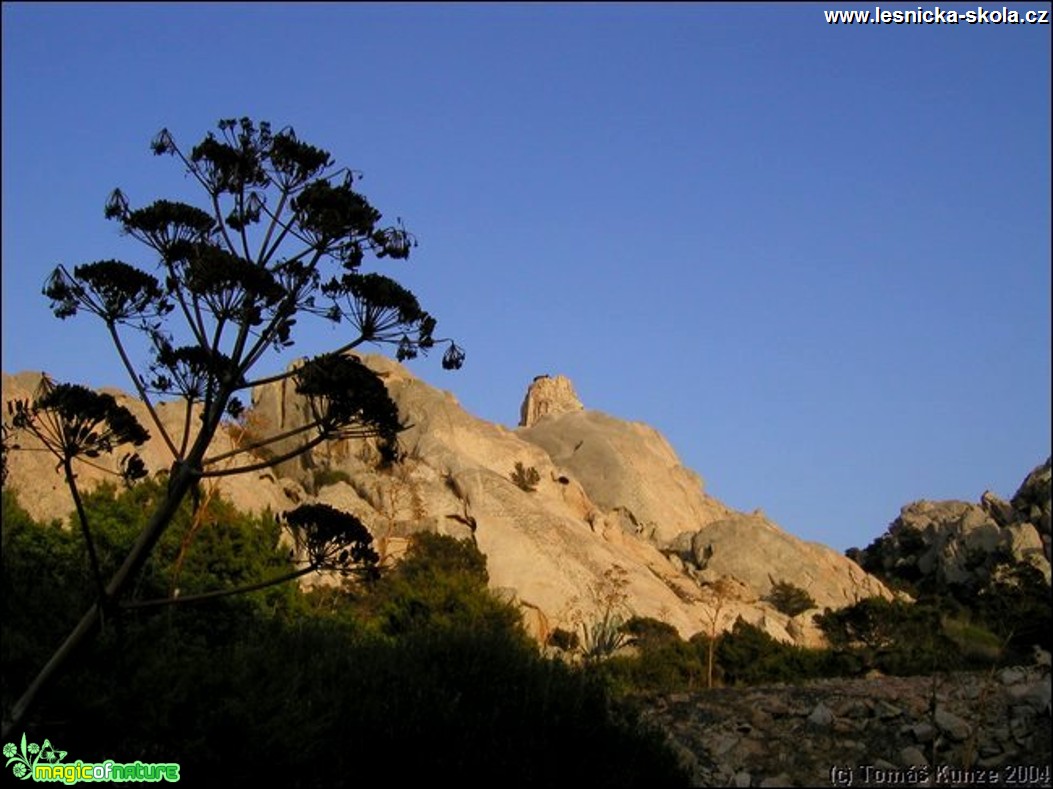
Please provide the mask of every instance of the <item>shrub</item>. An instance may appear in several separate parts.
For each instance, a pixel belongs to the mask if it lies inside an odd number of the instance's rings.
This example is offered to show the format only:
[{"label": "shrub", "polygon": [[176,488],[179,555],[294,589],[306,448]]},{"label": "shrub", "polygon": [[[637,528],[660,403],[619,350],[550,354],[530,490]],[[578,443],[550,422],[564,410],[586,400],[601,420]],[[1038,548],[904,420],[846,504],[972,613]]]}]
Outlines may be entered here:
[{"label": "shrub", "polygon": [[643,652],[654,651],[664,646],[676,643],[681,641],[679,634],[675,627],[666,622],[654,618],[634,616],[625,623],[623,630],[629,638],[629,643],[637,647]]},{"label": "shrub", "polygon": [[960,667],[961,658],[958,647],[943,631],[939,609],[932,606],[894,601],[874,597],[864,599],[849,607],[836,611],[827,610],[815,618],[835,650],[844,653],[850,653],[860,660],[862,669],[876,668],[887,674],[923,674]]},{"label": "shrub", "polygon": [[955,644],[961,655],[962,660],[968,667],[981,668],[995,665],[1002,658],[1005,645],[1001,638],[983,626],[958,618],[944,618],[943,623],[944,632]]},{"label": "shrub", "polygon": [[[220,496],[205,491],[197,512],[192,512],[191,501],[185,501],[141,574],[134,596],[139,599],[165,598],[178,589],[182,596],[223,589],[231,589],[277,577],[290,570],[288,550],[280,546],[280,528],[272,515],[252,516],[240,512]],[[120,492],[111,484],[103,484],[84,497],[102,566],[106,574],[112,574],[127,554],[153,508],[157,506],[164,496],[164,482],[158,479],[147,479],[129,490]],[[289,596],[290,585],[284,584],[253,595],[253,599],[274,601]]]},{"label": "shrub", "polygon": [[829,676],[841,674],[843,666],[826,650],[812,650],[780,642],[757,627],[746,623],[740,618],[735,623],[732,629],[721,638],[717,646],[717,659],[725,684],[752,684],[778,682],[797,682],[822,676]]},{"label": "shrub", "polygon": [[534,492],[540,480],[540,474],[534,466],[524,467],[521,461],[516,461],[514,469],[510,475],[510,480],[525,492]]},{"label": "shrub", "polygon": [[580,647],[580,640],[577,633],[561,628],[556,627],[549,635],[547,639],[547,645],[565,652],[572,652],[576,650]]},{"label": "shrub", "polygon": [[487,587],[488,579],[485,557],[470,539],[459,540],[448,536],[423,532],[412,535],[404,558],[359,601],[360,609],[369,626],[390,637],[397,637],[412,633],[452,633],[467,629],[504,634],[516,641],[528,641],[518,610],[497,598]]},{"label": "shrub", "polygon": [[45,525],[36,523],[19,503],[15,492],[8,487],[2,490],[2,573],[0,577],[0,622],[3,628],[3,637],[0,641],[3,671],[4,709],[13,701],[7,694],[28,680],[69,628],[75,624],[84,601],[92,597],[94,586],[82,537],[79,533],[64,529],[57,520]]},{"label": "shrub", "polygon": [[1047,650],[1053,649],[1053,599],[1050,595],[1050,586],[1039,569],[1026,561],[1017,560],[1007,550],[989,553],[986,573],[970,587],[955,587],[952,591],[975,615],[976,621],[1007,642],[1015,657],[1029,656],[1033,645],[1038,645]]},{"label": "shrub", "polygon": [[678,638],[672,641],[654,642],[642,648],[637,655],[617,655],[600,664],[602,671],[611,683],[614,690],[621,694],[630,694],[642,691],[663,693],[686,691],[704,687],[706,682],[706,665],[704,657],[693,645]]},{"label": "shrub", "polygon": [[792,617],[816,607],[815,601],[807,591],[788,582],[781,581],[775,583],[765,599],[773,605],[780,612]]}]

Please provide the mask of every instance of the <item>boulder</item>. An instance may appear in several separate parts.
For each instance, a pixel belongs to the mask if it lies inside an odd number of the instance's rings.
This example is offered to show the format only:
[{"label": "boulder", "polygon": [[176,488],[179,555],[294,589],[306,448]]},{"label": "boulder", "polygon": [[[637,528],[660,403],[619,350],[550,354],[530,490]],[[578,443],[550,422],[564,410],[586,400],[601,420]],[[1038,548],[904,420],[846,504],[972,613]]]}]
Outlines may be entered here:
[{"label": "boulder", "polygon": [[942,582],[967,585],[982,582],[990,568],[990,563],[999,556],[1008,556],[1017,561],[1029,562],[1039,569],[1049,582],[1050,566],[1041,534],[1033,524],[1016,520],[1005,525],[999,525],[1007,513],[988,497],[986,506],[959,501],[917,501],[902,508],[899,516],[891,525],[887,534],[868,550],[867,567],[874,566],[869,562],[879,562],[881,570],[905,576],[934,577]]},{"label": "boulder", "polygon": [[838,608],[851,605],[866,597],[879,596],[892,599],[889,590],[855,563],[829,547],[795,538],[758,513],[749,514],[737,513],[705,525],[692,539],[692,548],[696,562],[704,559],[706,570],[734,577],[750,585],[760,598],[768,594],[775,583],[784,582],[802,588],[811,595],[819,608]]},{"label": "boulder", "polygon": [[1048,457],[1045,462],[1031,471],[1011,500],[1011,504],[1017,515],[1017,521],[1029,523],[1035,526],[1044,544],[1044,553],[1047,560],[1053,558],[1050,553],[1051,539],[1051,461]]},{"label": "boulder", "polygon": [[1017,522],[1017,514],[1011,504],[1002,499],[991,491],[985,491],[982,495],[980,501],[980,506],[995,522],[998,526],[1003,528]]}]

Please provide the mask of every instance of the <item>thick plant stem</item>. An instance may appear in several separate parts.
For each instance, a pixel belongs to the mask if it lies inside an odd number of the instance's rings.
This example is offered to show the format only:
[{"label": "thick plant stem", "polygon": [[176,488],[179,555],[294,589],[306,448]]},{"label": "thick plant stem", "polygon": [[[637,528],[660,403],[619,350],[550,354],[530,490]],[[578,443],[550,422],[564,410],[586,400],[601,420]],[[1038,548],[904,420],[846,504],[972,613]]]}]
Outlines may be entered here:
[{"label": "thick plant stem", "polygon": [[72,468],[71,458],[67,455],[63,459],[64,470],[69,488],[71,492],[87,550],[99,600],[105,604],[106,594],[96,550],[90,530],[87,515],[75,479],[75,475]]},{"label": "thick plant stem", "polygon": [[[195,480],[195,475],[189,463],[177,463],[173,469],[166,498],[139,536],[125,560],[106,587],[105,599],[116,600],[146,562],[154,547],[166,529]],[[76,652],[88,639],[100,622],[101,606],[96,602],[85,614],[63,643],[55,652],[27,689],[12,707],[10,717],[2,723],[2,740],[6,741],[21,724],[37,699],[40,693],[66,665]],[[203,454],[203,446],[197,454]]]},{"label": "thick plant stem", "polygon": [[218,590],[193,595],[132,602],[120,606],[126,610],[139,610],[147,608],[187,604],[237,595],[260,590],[297,579],[320,569],[318,565],[311,565],[276,577],[234,589]]}]

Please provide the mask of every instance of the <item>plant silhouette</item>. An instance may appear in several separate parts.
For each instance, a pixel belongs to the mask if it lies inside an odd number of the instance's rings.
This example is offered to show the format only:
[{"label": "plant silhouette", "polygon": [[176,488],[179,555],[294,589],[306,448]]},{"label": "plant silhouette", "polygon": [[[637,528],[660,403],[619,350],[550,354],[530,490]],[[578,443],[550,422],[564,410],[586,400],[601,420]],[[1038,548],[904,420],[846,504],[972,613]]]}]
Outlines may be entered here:
[{"label": "plant silhouette", "polygon": [[[5,712],[4,737],[22,722],[41,689],[63,670],[72,654],[95,632],[104,607],[119,604],[189,493],[196,502],[200,483],[210,478],[253,471],[294,457],[329,439],[349,436],[378,438],[385,458],[397,458],[398,413],[381,380],[351,352],[366,343],[392,343],[401,362],[443,345],[442,367],[460,369],[466,354],[454,341],[435,337],[436,321],[408,290],[380,273],[363,271],[366,261],[405,260],[418,243],[400,222],[381,225],[382,215],[357,189],[359,173],[337,165],[329,152],[300,140],[290,126],[274,132],[268,122],[224,119],[195,146],[185,151],[166,128],[150,142],[154,155],[174,157],[203,191],[203,207],[162,199],[136,209],[118,188],[105,204],[105,216],[148,250],[158,273],[113,258],[54,270],[43,289],[57,318],[68,319],[85,312],[102,321],[158,436],[171,455],[166,494],[116,572],[105,582],[99,577],[99,597],[10,710]],[[311,419],[304,426],[217,454],[209,452],[222,422],[245,412],[241,394],[255,385],[289,379],[310,404]],[[361,524],[346,522],[330,512],[289,515],[310,554],[309,567],[369,565],[374,557]],[[309,317],[348,327],[347,341],[330,352],[306,360],[282,373],[253,379],[253,372],[269,354],[292,346],[298,321]],[[58,413],[69,423],[86,425],[95,406],[83,389],[58,385],[53,390],[78,400],[74,408],[39,398],[22,406],[13,426],[37,431]],[[81,459],[142,437],[111,422],[112,413],[83,431],[84,447],[57,447],[60,458]],[[174,398],[184,406],[181,429],[170,432],[157,412],[158,397]],[[144,337],[150,358],[133,361],[128,335]],[[267,455],[270,444],[299,438],[299,445],[281,455]],[[65,464],[72,485],[72,464]]]}]

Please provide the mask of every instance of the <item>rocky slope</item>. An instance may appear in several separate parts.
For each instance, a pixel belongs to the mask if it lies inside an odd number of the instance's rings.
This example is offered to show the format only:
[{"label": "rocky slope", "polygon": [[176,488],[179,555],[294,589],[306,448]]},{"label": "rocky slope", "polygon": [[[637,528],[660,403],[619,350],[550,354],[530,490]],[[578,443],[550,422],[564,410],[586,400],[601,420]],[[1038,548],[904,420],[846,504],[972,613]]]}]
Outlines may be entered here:
[{"label": "rocky slope", "polygon": [[993,673],[964,673],[927,677],[891,677],[821,680],[803,684],[721,689],[644,698],[645,719],[663,728],[691,772],[694,786],[782,787],[801,786],[972,786],[978,784],[1004,786],[1050,786],[1051,756],[1050,675],[1048,667],[1011,667]]},{"label": "rocky slope", "polygon": [[[821,639],[807,612],[791,620],[762,599],[777,581],[787,581],[808,590],[819,606],[839,607],[870,595],[891,596],[881,583],[832,549],[798,540],[759,514],[737,513],[706,493],[699,475],[683,467],[669,443],[652,428],[584,408],[566,377],[539,376],[531,385],[521,409],[521,427],[513,430],[471,416],[450,394],[426,385],[402,366],[378,355],[363,358],[383,378],[407,428],[399,437],[404,460],[394,467],[379,468],[376,446],[364,440],[332,441],[274,469],[222,478],[220,490],[240,509],[280,511],[313,499],[352,511],[371,527],[384,554],[397,557],[411,532],[423,529],[474,539],[487,557],[492,585],[522,606],[529,626],[540,639],[557,627],[576,629],[613,604],[622,614],[654,617],[672,624],[685,637],[703,629],[719,603],[721,630],[740,617],[782,640],[812,645]],[[216,439],[216,454],[307,422],[306,405],[287,380],[255,389],[250,412]],[[10,480],[27,509],[37,518],[65,517],[71,501],[52,458],[42,452],[13,452]],[[38,374],[3,376],[3,399],[32,396]],[[165,471],[172,461],[156,436],[141,452],[150,472]],[[160,416],[176,435],[183,415],[176,406],[164,406]],[[78,471],[80,483],[89,488],[107,475],[88,466]],[[144,406],[126,395],[114,393],[148,425]]]},{"label": "rocky slope", "polygon": [[1050,522],[1051,466],[1048,460],[1032,470],[1009,503],[988,490],[976,504],[962,501],[919,501],[906,505],[885,533],[864,550],[850,552],[859,563],[886,577],[897,577],[909,580],[928,579],[938,584],[975,585],[986,580],[998,557],[1028,563],[1039,569],[1048,584],[1051,576],[1051,527]]}]

